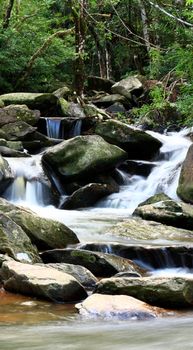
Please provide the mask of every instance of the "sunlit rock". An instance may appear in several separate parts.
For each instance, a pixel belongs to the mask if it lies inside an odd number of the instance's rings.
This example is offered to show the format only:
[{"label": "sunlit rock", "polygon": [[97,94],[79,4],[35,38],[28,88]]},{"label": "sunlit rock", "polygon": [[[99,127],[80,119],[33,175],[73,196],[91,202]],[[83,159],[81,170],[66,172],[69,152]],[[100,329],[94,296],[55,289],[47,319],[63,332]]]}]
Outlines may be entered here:
[{"label": "sunlit rock", "polygon": [[79,312],[83,317],[95,318],[112,319],[117,318],[123,320],[128,320],[126,319],[135,320],[143,320],[147,319],[156,318],[167,312],[163,309],[157,308],[158,307],[153,307],[141,301],[129,296],[123,295],[111,295],[93,294],[81,303],[75,305]]},{"label": "sunlit rock", "polygon": [[4,288],[9,291],[26,295],[30,295],[36,297],[49,299],[55,302],[71,302],[78,301],[86,297],[87,293],[83,287],[75,278],[70,275],[52,268],[50,268],[43,266],[24,264],[14,261],[3,262],[0,272],[1,277],[3,281]]}]

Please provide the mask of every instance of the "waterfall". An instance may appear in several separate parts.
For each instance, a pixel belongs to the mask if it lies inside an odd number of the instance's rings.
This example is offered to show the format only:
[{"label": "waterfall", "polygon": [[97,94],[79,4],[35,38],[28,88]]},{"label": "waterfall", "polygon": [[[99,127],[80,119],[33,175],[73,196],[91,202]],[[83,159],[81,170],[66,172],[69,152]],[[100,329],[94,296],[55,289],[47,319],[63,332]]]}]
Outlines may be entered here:
[{"label": "waterfall", "polygon": [[75,123],[74,121],[70,132],[70,137],[75,137],[81,135],[82,121],[81,119],[77,119],[76,121],[75,119]]},{"label": "waterfall", "polygon": [[49,194],[47,189],[44,183],[44,179],[45,175],[43,173],[40,162],[40,156],[35,156],[32,158],[6,158],[11,168],[15,178],[13,183],[9,186],[3,194],[3,197],[12,202],[25,205],[27,203],[30,205],[40,206],[44,206],[48,201]]},{"label": "waterfall", "polygon": [[50,138],[54,138],[58,139],[60,138],[61,130],[61,119],[57,118],[46,118],[46,124],[47,136]]},{"label": "waterfall", "polygon": [[185,157],[191,142],[190,140],[184,137],[187,131],[183,131],[179,133],[170,133],[166,135],[162,135],[154,132],[148,132],[162,142],[162,146],[160,150],[160,156],[148,177],[136,175],[131,176],[124,180],[124,185],[120,187],[119,193],[115,193],[100,201],[97,205],[98,208],[106,208],[127,209],[131,214],[139,204],[151,196],[157,193],[163,192],[175,200],[178,199],[176,192],[179,178],[181,165]]}]

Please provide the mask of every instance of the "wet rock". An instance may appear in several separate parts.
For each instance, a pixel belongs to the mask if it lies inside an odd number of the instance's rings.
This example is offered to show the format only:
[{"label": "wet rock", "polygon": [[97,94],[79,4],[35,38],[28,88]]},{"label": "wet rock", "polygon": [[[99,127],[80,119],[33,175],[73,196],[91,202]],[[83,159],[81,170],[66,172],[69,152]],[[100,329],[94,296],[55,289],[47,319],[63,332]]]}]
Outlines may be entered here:
[{"label": "wet rock", "polygon": [[122,294],[132,296],[153,305],[160,306],[167,308],[183,308],[189,306],[193,303],[193,278],[187,277],[177,277],[160,277],[126,278],[109,278],[103,279],[97,284],[96,289],[96,293],[107,294]]},{"label": "wet rock", "polygon": [[51,264],[46,264],[47,267],[53,268],[57,270],[61,271],[73,276],[74,278],[86,288],[91,289],[95,286],[98,280],[97,279],[89,270],[82,266],[78,265],[69,264],[61,263],[49,263]]},{"label": "wet rock", "polygon": [[23,157],[31,157],[30,155],[25,152],[21,152],[10,148],[4,146],[0,146],[0,154],[5,157],[18,157],[16,158]]},{"label": "wet rock", "polygon": [[151,159],[158,151],[161,146],[161,142],[143,131],[134,129],[128,126],[127,124],[112,119],[101,123],[97,123],[95,130],[95,133],[101,136],[108,142],[116,145],[123,149],[127,152],[130,159]]},{"label": "wet rock", "polygon": [[73,302],[78,301],[86,297],[87,293],[81,284],[73,277],[65,273],[52,268],[49,268],[45,266],[41,266],[25,264],[13,261],[11,261],[2,263],[1,276],[4,282],[4,286],[5,290],[26,295],[30,295],[36,297],[49,299],[55,302]]},{"label": "wet rock", "polygon": [[[193,269],[193,248],[190,244],[185,245],[173,244],[171,245],[139,244],[134,245],[132,244],[125,245],[127,244],[103,243],[93,243],[81,244],[80,248],[84,250],[103,252],[120,256],[131,260],[137,263],[138,265],[146,268],[147,272],[155,269],[157,270],[167,268],[178,268]],[[131,277],[132,271],[131,273],[126,271],[127,272],[121,272],[121,277]]]},{"label": "wet rock", "polygon": [[3,125],[19,121],[23,121],[27,123],[27,124],[34,125],[37,123],[40,117],[40,112],[37,110],[31,110],[25,105],[9,105],[9,106],[2,108],[0,108],[0,127],[4,126]]},{"label": "wet rock", "polygon": [[156,165],[156,163],[145,161],[135,161],[127,160],[119,166],[119,169],[122,170],[131,175],[138,175],[146,177],[150,174],[152,170]]},{"label": "wet rock", "polygon": [[114,83],[114,81],[107,79],[96,76],[88,76],[87,80],[88,88],[89,91],[94,90],[100,91],[111,92],[111,88]]},{"label": "wet rock", "polygon": [[117,318],[123,320],[129,320],[127,319],[136,320],[143,320],[147,319],[156,318],[167,312],[163,309],[153,307],[141,301],[129,296],[123,295],[111,295],[93,294],[81,303],[75,305],[81,315],[85,317],[109,319]]},{"label": "wet rock", "polygon": [[[109,144],[103,140],[100,136],[94,135],[88,136],[78,136],[72,139],[67,140],[46,151],[42,156],[42,160],[44,168],[48,171],[46,165],[52,168],[56,173],[60,174],[65,181],[71,181],[93,175],[97,172],[104,172],[114,167],[126,158],[126,153],[118,147]],[[50,176],[49,172],[47,176]]]},{"label": "wet rock", "polygon": [[19,225],[16,224],[9,216],[4,214],[0,211],[0,253],[6,254],[18,261],[32,263],[41,262],[41,258],[40,260],[37,249],[33,246],[29,238]]},{"label": "wet rock", "polygon": [[129,99],[131,99],[131,93],[135,95],[140,96],[143,90],[143,86],[141,82],[138,78],[137,76],[130,76],[114,84],[111,89],[114,94],[119,94],[124,96]]},{"label": "wet rock", "polygon": [[1,128],[6,135],[6,139],[10,141],[18,141],[26,139],[32,134],[36,131],[36,129],[25,122],[21,121],[17,121],[12,123],[6,124]]},{"label": "wet rock", "polygon": [[181,170],[178,187],[177,189],[177,193],[180,198],[186,202],[191,203],[193,203],[193,146],[192,144],[189,148],[186,158],[183,163]]},{"label": "wet rock", "polygon": [[5,160],[0,154],[0,193],[3,193],[9,185],[13,182],[14,178],[14,175],[13,175],[8,163],[7,160]]},{"label": "wet rock", "polygon": [[114,187],[107,184],[93,183],[89,183],[89,184],[77,190],[69,197],[67,197],[61,207],[63,209],[75,209],[79,208],[88,207],[94,205],[97,201],[105,196],[112,194],[114,191]]},{"label": "wet rock", "polygon": [[83,266],[88,269],[96,276],[111,276],[121,271],[135,272],[140,273],[144,273],[144,270],[138,267],[138,265],[127,259],[124,259],[113,255],[102,253],[83,250],[73,249],[56,249],[54,250],[46,251],[41,254],[41,258],[43,259],[44,263],[68,263]]},{"label": "wet rock", "polygon": [[193,210],[192,206],[187,204],[176,202],[172,200],[163,200],[152,204],[142,205],[135,210],[134,215],[137,215],[146,220],[151,220],[179,228],[190,229],[188,230],[193,230]]},{"label": "wet rock", "polygon": [[4,212],[8,217],[21,227],[35,245],[40,249],[61,248],[65,248],[69,244],[75,244],[79,242],[78,238],[74,232],[62,223],[49,219],[45,219],[40,217],[31,211],[20,208],[11,204],[7,201],[3,199],[0,199],[0,210]]},{"label": "wet rock", "polygon": [[172,200],[169,196],[164,193],[159,193],[157,194],[156,194],[150,197],[146,200],[145,201],[140,203],[138,206],[139,207],[146,205],[153,204],[161,201],[165,201]]}]

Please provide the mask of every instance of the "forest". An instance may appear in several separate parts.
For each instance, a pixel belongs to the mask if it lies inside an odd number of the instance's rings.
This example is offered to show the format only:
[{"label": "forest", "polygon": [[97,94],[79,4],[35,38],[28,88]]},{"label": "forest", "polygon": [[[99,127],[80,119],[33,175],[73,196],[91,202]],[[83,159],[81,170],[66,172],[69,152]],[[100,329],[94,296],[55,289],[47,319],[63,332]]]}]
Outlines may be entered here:
[{"label": "forest", "polygon": [[[148,87],[148,95],[141,100],[137,101],[132,112],[132,118],[137,119],[152,111],[161,109],[168,106],[174,107],[181,116],[177,121],[180,126],[192,126],[192,122],[193,62],[192,37],[193,23],[193,0],[157,0],[70,0],[66,1],[58,0],[30,0],[0,0],[0,94],[22,91],[35,92],[52,92],[64,86],[70,87],[72,94],[72,100],[76,95],[85,98],[89,93],[88,76],[95,76],[115,81],[131,76],[137,75],[145,79]],[[119,119],[123,118],[120,112]]]}]

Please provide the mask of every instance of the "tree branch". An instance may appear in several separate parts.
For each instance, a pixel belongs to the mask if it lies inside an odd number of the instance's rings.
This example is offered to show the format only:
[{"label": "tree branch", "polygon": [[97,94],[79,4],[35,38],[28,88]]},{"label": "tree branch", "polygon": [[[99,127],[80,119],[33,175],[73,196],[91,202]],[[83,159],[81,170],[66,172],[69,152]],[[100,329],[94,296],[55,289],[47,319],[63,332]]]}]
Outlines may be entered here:
[{"label": "tree branch", "polygon": [[41,47],[35,51],[35,52],[32,56],[27,64],[24,75],[19,79],[16,85],[16,87],[25,81],[26,79],[30,74],[33,66],[37,58],[41,56],[44,51],[48,48],[51,43],[53,39],[57,37],[62,38],[67,35],[72,33],[74,30],[74,28],[70,28],[72,29],[64,30],[56,32],[47,38]]},{"label": "tree branch", "polygon": [[177,17],[168,12],[157,4],[153,3],[151,0],[147,0],[150,5],[159,10],[159,11],[163,13],[169,17],[186,26],[193,28],[193,24],[192,24]]}]

